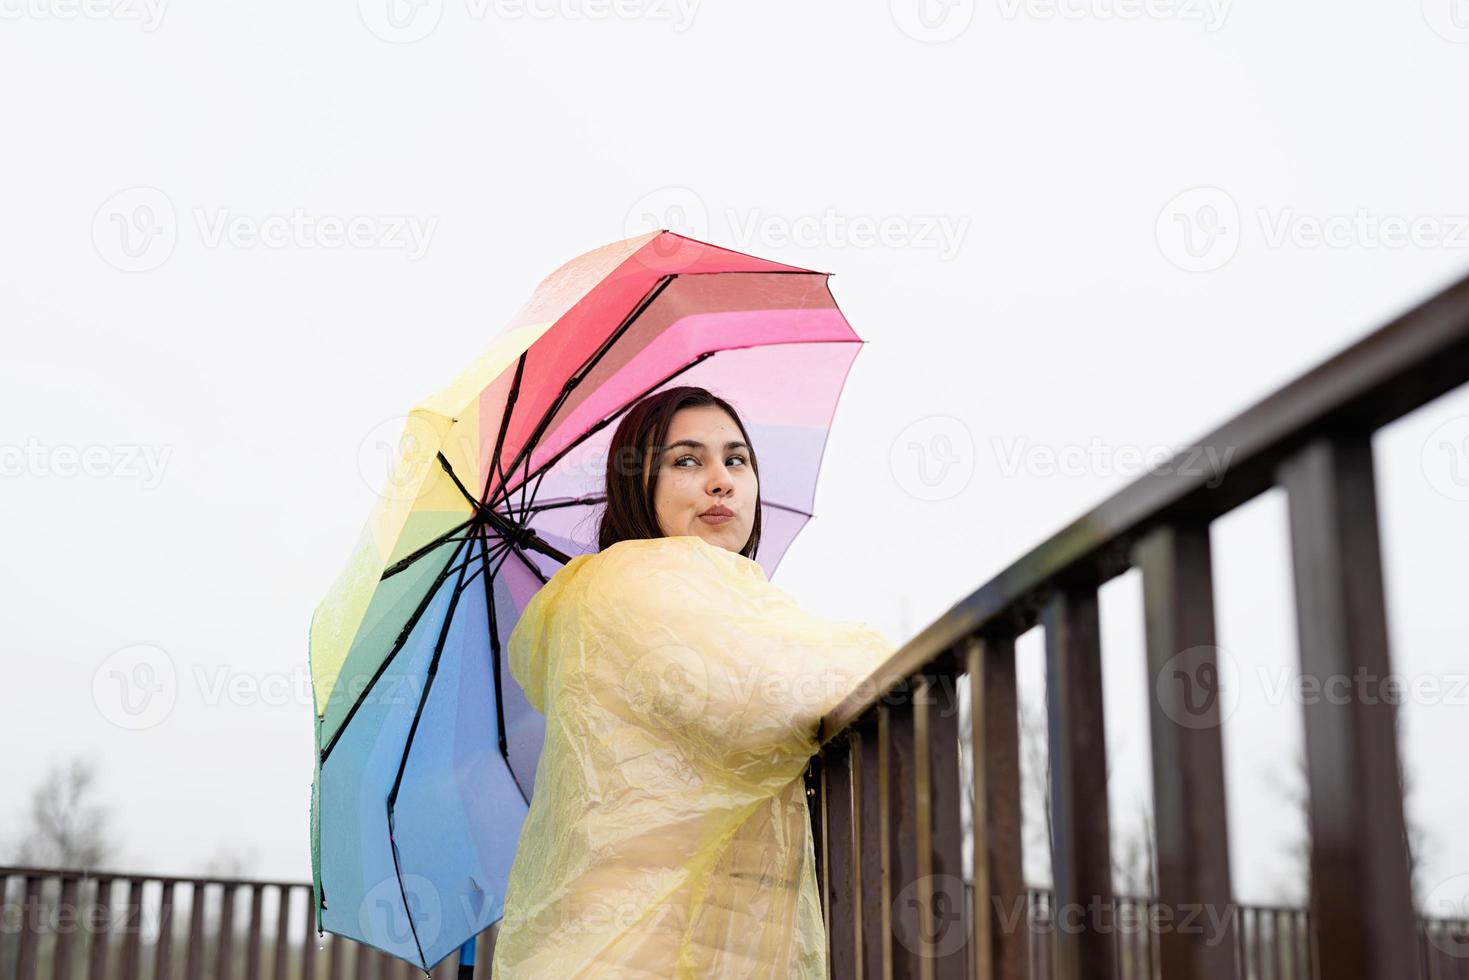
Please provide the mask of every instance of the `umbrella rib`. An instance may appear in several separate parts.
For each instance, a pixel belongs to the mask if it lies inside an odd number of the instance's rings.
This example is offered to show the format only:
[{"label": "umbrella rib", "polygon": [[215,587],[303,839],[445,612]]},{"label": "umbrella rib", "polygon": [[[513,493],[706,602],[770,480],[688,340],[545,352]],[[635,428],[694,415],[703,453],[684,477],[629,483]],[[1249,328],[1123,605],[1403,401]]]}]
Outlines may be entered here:
[{"label": "umbrella rib", "polygon": [[[528,469],[530,453],[572,391],[614,346],[636,320],[673,280],[677,275],[665,275],[658,280],[620,324],[565,384],[550,408],[543,414],[531,435],[506,469],[507,474],[521,465],[523,458]],[[491,503],[502,494],[508,498],[508,488],[502,486],[492,495]]]},{"label": "umbrella rib", "polygon": [[495,475],[499,474],[501,486],[507,481],[508,477],[502,466],[501,454],[510,421],[518,396],[529,349],[518,357],[516,371],[503,413],[499,432],[497,438],[485,487],[479,502],[481,507],[486,506]]},{"label": "umbrella rib", "polygon": [[[491,669],[494,681],[498,748],[509,766],[508,743],[505,732],[504,703],[501,673],[501,652],[493,588],[493,572],[488,572],[484,578],[484,586],[491,654]],[[486,568],[490,562],[486,541],[483,537],[480,546]]]},{"label": "umbrella rib", "polygon": [[762,499],[761,498],[760,504],[765,507],[769,507],[804,516],[809,518],[814,516],[813,514],[796,508]]},{"label": "umbrella rib", "polygon": [[468,491],[452,469],[451,465],[443,453],[439,452],[436,457],[454,483],[471,505],[477,508],[476,516],[484,519],[505,537],[517,539],[530,548],[552,557],[564,564],[571,558],[543,540],[531,529],[520,524],[489,508],[481,508],[479,504]]},{"label": "umbrella rib", "polygon": [[593,435],[617,419],[643,398],[713,355],[719,351],[710,351],[704,353],[654,384],[629,400],[615,412],[596,423],[576,438],[553,457],[540,466],[536,471],[527,473],[525,482],[534,477],[542,477],[558,462],[574,449],[585,442]]},{"label": "umbrella rib", "polygon": [[[472,555],[473,547],[471,543],[470,554],[464,561],[450,569],[451,573],[460,569],[469,567],[472,564],[481,561],[480,556]],[[500,538],[498,542],[495,546],[497,550],[503,546],[508,544],[508,539]],[[478,534],[468,539],[472,542],[480,539],[483,535]]]},{"label": "umbrella rib", "polygon": [[421,558],[446,543],[468,541],[471,537],[452,537],[455,533],[469,527],[473,520],[472,518],[433,539],[384,570],[381,578],[385,579],[402,571]]},{"label": "umbrella rib", "polygon": [[534,503],[528,508],[529,512],[535,513],[572,506],[585,506],[605,502],[606,498],[605,493],[587,495],[575,498],[563,499],[556,499],[538,504]]},{"label": "umbrella rib", "polygon": [[[486,580],[491,581],[502,565],[510,550],[508,539],[499,538],[493,550],[484,553],[484,557],[474,571],[469,574],[458,588],[461,592],[466,588],[482,573],[487,573]],[[490,562],[494,562],[494,568],[490,567]],[[488,534],[483,536],[488,540]]]},{"label": "umbrella rib", "polygon": [[467,489],[452,468],[450,463],[440,450],[436,455],[442,467],[477,514],[483,509],[479,502]]},{"label": "umbrella rib", "polygon": [[[532,514],[573,506],[587,506],[605,502],[606,498],[605,494],[594,494],[566,500],[555,500],[533,505],[527,509]],[[761,498],[761,506],[777,509],[807,517],[815,516],[803,510]]]},{"label": "umbrella rib", "polygon": [[514,552],[543,585],[547,584],[549,580],[544,575],[530,560],[526,553],[512,542],[511,547]]},{"label": "umbrella rib", "polygon": [[389,653],[378,666],[371,679],[354,701],[335,733],[322,750],[321,757],[323,766],[360,707],[366,700],[375,685],[390,663],[399,652],[439,588],[450,573],[454,561],[461,549],[457,546],[444,567],[438,574],[433,584],[427,590],[407,622],[395,640]]},{"label": "umbrella rib", "polygon": [[395,835],[395,817],[394,808],[405,770],[407,761],[426,702],[435,680],[438,664],[452,623],[465,577],[467,562],[460,565],[459,580],[450,599],[426,674],[426,680],[405,743],[393,784],[386,801],[386,812],[390,846],[405,911],[423,969],[428,970],[428,965],[407,898],[403,877],[399,851]]}]

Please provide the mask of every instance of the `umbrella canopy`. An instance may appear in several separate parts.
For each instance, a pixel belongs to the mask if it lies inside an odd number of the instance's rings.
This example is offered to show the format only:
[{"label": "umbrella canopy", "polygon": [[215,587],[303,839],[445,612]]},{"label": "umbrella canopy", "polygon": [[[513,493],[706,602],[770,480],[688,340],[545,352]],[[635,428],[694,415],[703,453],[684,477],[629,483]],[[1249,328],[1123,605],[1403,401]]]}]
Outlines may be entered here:
[{"label": "umbrella canopy", "polygon": [[544,718],[531,708],[502,657],[510,634],[532,595],[571,557],[596,551],[608,445],[622,413],[645,396],[679,384],[705,386],[738,408],[760,463],[761,542],[755,559],[770,575],[812,511],[817,476],[835,405],[861,343],[829,293],[828,275],[712,246],[665,230],[606,245],[572,260],[548,277],[485,352],[448,385],[413,409],[403,426],[395,468],[344,570],[313,614],[308,645],[316,715],[316,768],[312,800],[312,856],[317,929],[356,939],[427,969],[502,916],[504,889],[531,794],[544,734]]}]

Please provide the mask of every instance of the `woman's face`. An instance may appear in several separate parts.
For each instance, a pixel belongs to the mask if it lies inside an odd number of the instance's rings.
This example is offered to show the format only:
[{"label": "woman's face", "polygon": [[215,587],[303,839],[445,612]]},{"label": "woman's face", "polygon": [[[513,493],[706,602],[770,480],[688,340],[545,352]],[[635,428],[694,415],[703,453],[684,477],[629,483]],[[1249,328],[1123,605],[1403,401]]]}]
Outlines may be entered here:
[{"label": "woman's face", "polygon": [[[679,410],[672,418],[664,449],[650,463],[660,469],[653,503],[661,529],[666,536],[694,535],[730,551],[739,552],[749,539],[758,502],[758,481],[750,461],[749,449],[731,415],[716,406],[699,406]],[[718,518],[708,512],[717,507],[725,508],[731,516]]]}]

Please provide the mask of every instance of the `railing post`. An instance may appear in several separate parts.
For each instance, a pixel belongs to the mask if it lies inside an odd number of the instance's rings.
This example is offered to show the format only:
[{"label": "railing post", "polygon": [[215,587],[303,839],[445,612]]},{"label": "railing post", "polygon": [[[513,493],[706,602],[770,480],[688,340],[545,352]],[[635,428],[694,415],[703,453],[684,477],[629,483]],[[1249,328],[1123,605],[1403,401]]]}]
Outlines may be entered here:
[{"label": "railing post", "polygon": [[889,912],[886,796],[887,790],[885,727],[879,706],[857,721],[856,759],[853,766],[860,846],[860,894],[858,910],[861,942],[862,976],[868,980],[885,980],[890,942],[890,916]]},{"label": "railing post", "polygon": [[1141,540],[1133,556],[1143,578],[1157,855],[1157,905],[1169,913],[1169,927],[1159,935],[1161,972],[1172,980],[1234,980],[1236,964],[1228,933],[1213,937],[1207,930],[1233,913],[1228,847],[1219,688],[1209,525],[1162,526]]},{"label": "railing post", "polygon": [[928,980],[960,980],[964,977],[970,933],[966,911],[966,890],[962,865],[963,840],[957,692],[951,658],[947,654],[917,678],[914,702],[915,763],[917,812],[919,935],[920,975]]},{"label": "railing post", "polygon": [[109,960],[109,947],[112,916],[114,881],[108,877],[97,877],[95,881],[95,904],[99,907],[100,915],[94,916],[92,923],[94,927],[89,952],[89,975],[92,980],[107,980]]},{"label": "railing post", "polygon": [[[42,878],[28,874],[22,881],[20,941],[16,956],[16,977],[20,980],[33,980],[36,973],[36,962],[40,935]],[[0,887],[4,882],[4,878],[0,876]]]},{"label": "railing post", "polygon": [[142,879],[131,878],[124,881],[125,895],[123,910],[123,945],[121,969],[122,980],[139,980],[141,959],[141,936],[143,921],[143,899],[144,883]]},{"label": "railing post", "polygon": [[[293,889],[289,885],[277,885],[278,904],[275,947],[274,948],[274,980],[290,980],[288,963],[291,899]],[[309,943],[312,939],[309,927],[304,940]],[[306,905],[310,906],[310,896],[308,895]]]},{"label": "railing post", "polygon": [[860,934],[857,916],[860,894],[860,870],[855,833],[856,829],[853,796],[852,735],[848,733],[837,737],[825,748],[823,761],[827,860],[826,897],[829,964],[832,977],[856,977],[860,975],[858,939]]},{"label": "railing post", "polygon": [[71,980],[73,953],[79,934],[84,935],[87,927],[79,897],[79,878],[74,875],[65,875],[62,880],[60,899],[60,911],[67,916],[68,927],[58,931],[53,956],[53,980]]},{"label": "railing post", "polygon": [[884,811],[888,816],[887,833],[889,864],[890,963],[892,980],[916,980],[921,976],[919,960],[919,892],[923,886],[918,865],[919,838],[917,789],[918,783],[914,720],[914,688],[917,678],[909,676],[895,697],[880,704],[879,709],[886,731],[884,740],[888,748]]},{"label": "railing post", "polygon": [[970,697],[971,812],[974,844],[972,854],[972,940],[977,980],[1024,980],[1027,975],[1029,952],[1029,897],[1023,881],[1022,854],[1023,847],[1019,762],[1018,709],[1013,636],[970,637],[964,650]]},{"label": "railing post", "polygon": [[263,903],[263,888],[258,884],[250,884],[249,889],[250,893],[249,920],[246,944],[246,963],[245,974],[246,980],[260,980]]},{"label": "railing post", "polygon": [[191,884],[191,905],[188,942],[185,965],[185,980],[192,980],[203,975],[205,910],[206,906],[206,894],[204,881],[194,880]]},{"label": "railing post", "polygon": [[154,980],[172,980],[173,972],[174,908],[173,904],[174,882],[170,880],[162,883],[160,895],[159,918],[159,933],[154,952]]},{"label": "railing post", "polygon": [[[1369,435],[1319,438],[1282,464],[1279,476],[1288,493],[1301,669],[1318,693],[1303,704],[1312,844],[1310,874],[1320,976],[1335,980],[1394,980],[1412,970],[1414,929],[1406,851],[1394,704],[1386,697],[1363,697],[1345,684],[1363,679],[1384,686],[1390,673],[1371,441]],[[1346,697],[1331,694],[1345,687]]]},{"label": "railing post", "polygon": [[233,973],[233,933],[236,884],[225,882],[222,887],[221,909],[217,939],[215,980],[231,980]]},{"label": "railing post", "polygon": [[1043,615],[1047,661],[1047,696],[1055,865],[1055,899],[1052,918],[1056,941],[1055,980],[1114,980],[1117,976],[1115,933],[1115,901],[1112,890],[1098,606],[1095,587],[1062,588],[1045,605]]}]

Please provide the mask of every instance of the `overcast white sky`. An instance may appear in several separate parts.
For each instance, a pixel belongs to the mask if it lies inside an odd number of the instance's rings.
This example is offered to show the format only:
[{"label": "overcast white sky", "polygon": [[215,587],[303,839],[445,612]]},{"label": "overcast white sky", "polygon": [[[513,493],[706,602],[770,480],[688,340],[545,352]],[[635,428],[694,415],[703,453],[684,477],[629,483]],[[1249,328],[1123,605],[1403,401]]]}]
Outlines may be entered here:
[{"label": "overcast white sky", "polygon": [[[365,0],[341,3],[0,0],[0,169],[0,459],[3,794],[0,837],[20,831],[24,793],[53,761],[78,753],[98,758],[127,868],[190,873],[218,855],[240,855],[256,875],[307,880],[311,740],[306,627],[367,517],[394,421],[473,358],[545,274],[576,253],[656,226],[834,274],[833,293],[863,338],[826,454],[816,512],[774,579],[821,613],[870,621],[899,641],[1141,471],[1138,454],[1184,444],[1469,270],[1468,11],[1461,0],[1376,4],[1147,0],[898,0],[874,5],[676,0]],[[1469,541],[1469,398],[1460,392],[1378,438],[1392,636],[1398,666],[1439,686],[1405,709],[1412,816],[1427,834],[1425,885],[1441,894],[1469,892],[1463,745],[1469,733],[1463,558]],[[1285,898],[1300,883],[1288,860],[1297,818],[1279,789],[1299,744],[1299,710],[1283,687],[1295,651],[1282,499],[1272,494],[1215,527],[1221,642],[1237,664],[1239,699],[1225,726],[1236,886],[1245,899]],[[1107,588],[1103,606],[1115,821],[1125,829],[1148,796],[1138,583],[1130,575]],[[144,730],[125,728],[102,667],[161,662],[171,693]],[[1039,702],[1039,636],[1022,639],[1026,692]]]}]

